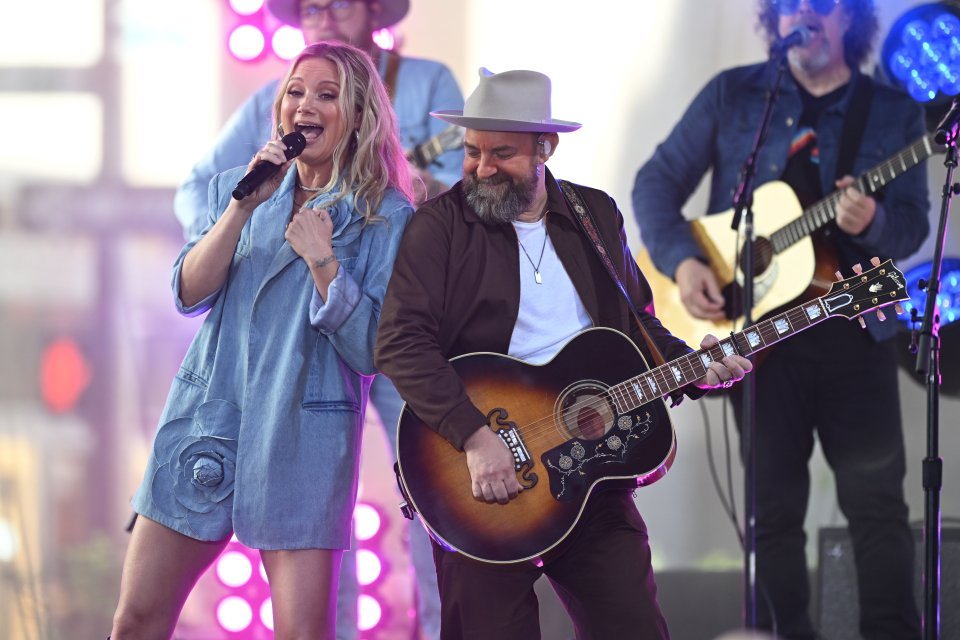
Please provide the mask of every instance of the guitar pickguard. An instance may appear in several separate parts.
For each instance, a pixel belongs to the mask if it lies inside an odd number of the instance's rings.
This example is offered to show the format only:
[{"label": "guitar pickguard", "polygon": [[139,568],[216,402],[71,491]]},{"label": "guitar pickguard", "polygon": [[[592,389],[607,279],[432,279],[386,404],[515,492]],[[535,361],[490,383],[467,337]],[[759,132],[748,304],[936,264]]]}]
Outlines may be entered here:
[{"label": "guitar pickguard", "polygon": [[541,459],[548,473],[551,493],[556,500],[563,502],[580,498],[597,478],[636,475],[628,469],[619,470],[614,467],[628,464],[637,445],[651,434],[655,418],[646,408],[640,407],[630,413],[618,414],[607,392],[607,386],[597,381],[582,381],[563,392],[558,403],[558,422],[571,438],[562,444],[543,453]]}]

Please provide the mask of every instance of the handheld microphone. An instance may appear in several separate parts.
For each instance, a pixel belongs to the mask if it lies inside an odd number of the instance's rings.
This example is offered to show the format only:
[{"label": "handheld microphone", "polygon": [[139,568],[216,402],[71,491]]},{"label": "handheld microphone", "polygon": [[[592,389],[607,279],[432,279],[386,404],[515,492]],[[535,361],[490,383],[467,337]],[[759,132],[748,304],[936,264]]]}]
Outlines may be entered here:
[{"label": "handheld microphone", "polygon": [[788,35],[774,42],[771,46],[770,51],[772,56],[782,56],[791,48],[798,46],[805,46],[810,40],[812,36],[811,30],[807,27],[803,25],[797,25]]},{"label": "handheld microphone", "polygon": [[934,141],[940,145],[945,145],[949,142],[956,142],[958,135],[958,124],[960,124],[960,99],[955,98],[952,103],[950,109],[938,125],[934,137]]},{"label": "handheld microphone", "polygon": [[[232,197],[237,200],[241,200],[251,194],[259,186],[278,171],[281,166],[271,162],[261,161],[250,170],[237,184],[232,193]],[[306,138],[300,132],[291,132],[282,137],[281,142],[285,145],[284,156],[289,160],[299,155],[304,149],[306,145]]]}]

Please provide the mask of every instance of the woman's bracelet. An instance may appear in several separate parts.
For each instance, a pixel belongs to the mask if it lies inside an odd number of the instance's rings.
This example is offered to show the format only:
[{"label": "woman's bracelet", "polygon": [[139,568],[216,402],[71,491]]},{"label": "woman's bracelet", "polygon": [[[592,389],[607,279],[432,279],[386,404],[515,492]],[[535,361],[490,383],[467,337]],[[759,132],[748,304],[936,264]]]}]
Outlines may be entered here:
[{"label": "woman's bracelet", "polygon": [[315,261],[313,266],[316,268],[322,268],[329,264],[335,260],[336,260],[336,255],[332,254],[328,256]]}]

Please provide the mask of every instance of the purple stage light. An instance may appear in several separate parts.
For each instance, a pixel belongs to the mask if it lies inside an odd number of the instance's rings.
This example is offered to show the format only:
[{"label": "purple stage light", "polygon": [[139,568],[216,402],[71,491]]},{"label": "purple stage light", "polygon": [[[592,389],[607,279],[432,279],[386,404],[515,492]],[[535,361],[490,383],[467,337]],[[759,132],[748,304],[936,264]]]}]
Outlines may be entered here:
[{"label": "purple stage light", "polygon": [[291,60],[305,48],[305,41],[302,31],[288,25],[282,25],[274,33],[271,40],[272,49],[274,54],[281,59],[286,60]]},{"label": "purple stage light", "polygon": [[369,631],[375,628],[381,622],[382,616],[382,609],[380,604],[374,597],[365,594],[361,594],[358,599],[358,629],[361,631]]},{"label": "purple stage light", "polygon": [[247,629],[250,625],[253,619],[253,612],[249,603],[241,597],[237,596],[229,596],[221,600],[217,606],[216,613],[217,622],[224,630],[234,633],[238,633]]},{"label": "purple stage light", "polygon": [[264,52],[265,42],[265,37],[262,31],[254,25],[244,24],[235,28],[230,34],[228,40],[228,45],[230,53],[236,58],[242,61],[251,61],[257,58]]},{"label": "purple stage light", "polygon": [[253,572],[253,567],[251,562],[247,555],[239,551],[231,550],[222,554],[217,561],[215,570],[217,576],[221,583],[228,587],[235,588],[243,586],[251,579]]},{"label": "purple stage light", "polygon": [[229,5],[234,12],[240,15],[247,16],[258,12],[263,8],[264,0],[229,0]]},{"label": "purple stage light", "polygon": [[377,509],[371,505],[366,503],[357,503],[354,512],[354,533],[357,540],[362,542],[372,539],[380,531],[381,525],[381,518]]}]

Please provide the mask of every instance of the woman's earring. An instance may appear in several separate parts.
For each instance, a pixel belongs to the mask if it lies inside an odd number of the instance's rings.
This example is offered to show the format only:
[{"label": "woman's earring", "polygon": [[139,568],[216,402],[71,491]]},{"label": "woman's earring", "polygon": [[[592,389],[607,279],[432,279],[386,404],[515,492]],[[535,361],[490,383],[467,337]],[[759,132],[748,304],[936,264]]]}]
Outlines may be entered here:
[{"label": "woman's earring", "polygon": [[278,137],[282,138],[284,135],[284,131],[282,125],[283,124],[278,124],[277,127],[277,131]]},{"label": "woman's earring", "polygon": [[359,144],[359,130],[355,129],[354,132],[355,143]]}]

